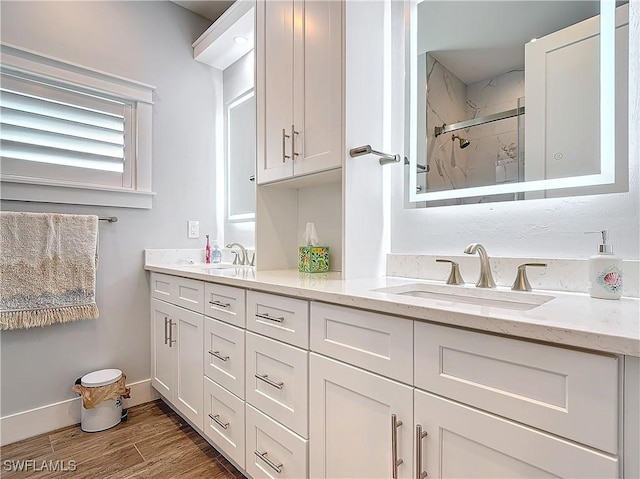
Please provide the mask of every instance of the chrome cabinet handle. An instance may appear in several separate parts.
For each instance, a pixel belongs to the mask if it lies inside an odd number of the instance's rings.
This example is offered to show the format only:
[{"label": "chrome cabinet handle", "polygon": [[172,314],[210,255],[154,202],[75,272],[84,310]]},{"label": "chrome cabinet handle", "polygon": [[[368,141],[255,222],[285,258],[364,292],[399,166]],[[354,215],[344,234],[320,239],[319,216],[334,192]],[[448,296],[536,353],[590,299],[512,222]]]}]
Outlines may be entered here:
[{"label": "chrome cabinet handle", "polygon": [[259,379],[273,387],[274,387],[280,390],[284,387],[284,382],[279,382],[277,383],[268,378],[268,375],[266,374],[263,375],[255,374],[255,378]]},{"label": "chrome cabinet handle", "polygon": [[278,473],[281,473],[283,464],[281,462],[278,466],[270,460],[267,456],[267,452],[261,453],[255,449],[254,453],[257,457],[261,459],[270,467]]},{"label": "chrome cabinet handle", "polygon": [[398,466],[403,463],[403,458],[398,458],[397,441],[397,429],[403,424],[402,421],[397,420],[397,416],[393,413],[391,416],[391,429],[392,437],[391,435],[392,461],[392,479],[398,479]]},{"label": "chrome cabinet handle", "polygon": [[295,150],[295,139],[299,132],[295,131],[295,129],[294,125],[291,125],[291,130],[292,150],[292,159],[295,160],[295,157],[299,156],[297,152]]},{"label": "chrome cabinet handle", "polygon": [[170,318],[169,321],[169,347],[172,347],[173,342],[174,343],[178,341],[176,340],[174,340],[173,337],[173,332],[172,334],[173,329],[172,329],[175,324]]},{"label": "chrome cabinet handle", "polygon": [[230,356],[223,356],[219,354],[221,352],[219,351],[211,351],[210,349],[209,354],[225,362],[228,361],[229,357]]},{"label": "chrome cabinet handle", "polygon": [[229,422],[225,423],[224,423],[218,418],[221,416],[217,415],[208,414],[209,417],[220,426],[224,429],[228,429],[229,425]]},{"label": "chrome cabinet handle", "polygon": [[255,313],[255,316],[258,318],[264,319],[276,322],[281,323],[283,322],[285,318],[283,317],[277,317],[271,316],[267,313]]},{"label": "chrome cabinet handle", "polygon": [[169,340],[168,331],[168,324],[169,320],[167,316],[165,316],[164,321],[164,330],[165,338],[164,342],[165,346],[167,344]]},{"label": "chrome cabinet handle", "polygon": [[422,430],[422,427],[419,423],[416,427],[416,435],[415,439],[416,447],[416,479],[424,479],[428,475],[426,471],[423,471],[422,462],[423,462],[422,447],[422,439],[428,435],[427,432]]},{"label": "chrome cabinet handle", "polygon": [[232,305],[229,303],[223,303],[219,301],[215,300],[216,301],[209,301],[209,304],[216,306],[218,306],[224,308],[228,308]]},{"label": "chrome cabinet handle", "polygon": [[286,138],[290,138],[290,135],[287,135],[284,127],[282,130],[282,160],[284,164],[288,158],[289,160],[291,157],[287,155],[286,154],[286,149],[285,151],[286,145]]}]

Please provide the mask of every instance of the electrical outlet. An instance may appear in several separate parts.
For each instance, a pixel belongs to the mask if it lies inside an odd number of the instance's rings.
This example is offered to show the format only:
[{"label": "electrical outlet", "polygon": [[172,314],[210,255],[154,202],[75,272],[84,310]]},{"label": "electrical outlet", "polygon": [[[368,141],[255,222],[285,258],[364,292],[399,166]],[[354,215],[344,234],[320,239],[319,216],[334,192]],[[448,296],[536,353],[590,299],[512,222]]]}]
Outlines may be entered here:
[{"label": "electrical outlet", "polygon": [[188,223],[188,238],[199,238],[199,221],[189,220]]}]

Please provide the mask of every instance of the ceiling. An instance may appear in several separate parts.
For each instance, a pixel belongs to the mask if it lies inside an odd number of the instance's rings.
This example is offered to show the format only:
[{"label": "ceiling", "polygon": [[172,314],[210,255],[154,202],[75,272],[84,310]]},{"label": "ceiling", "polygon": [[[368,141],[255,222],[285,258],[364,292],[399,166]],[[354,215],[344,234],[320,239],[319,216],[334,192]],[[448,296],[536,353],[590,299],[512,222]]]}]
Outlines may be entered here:
[{"label": "ceiling", "polygon": [[197,14],[214,22],[234,3],[233,0],[210,0],[206,1],[198,0],[170,0],[179,5]]}]

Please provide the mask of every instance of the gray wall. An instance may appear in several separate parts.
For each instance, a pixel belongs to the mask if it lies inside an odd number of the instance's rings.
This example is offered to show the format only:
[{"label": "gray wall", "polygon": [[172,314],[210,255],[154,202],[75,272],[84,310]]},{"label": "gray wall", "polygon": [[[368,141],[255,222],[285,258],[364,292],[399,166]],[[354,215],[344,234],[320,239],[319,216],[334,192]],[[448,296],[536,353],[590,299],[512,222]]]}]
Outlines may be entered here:
[{"label": "gray wall", "polygon": [[[70,388],[76,378],[89,371],[109,367],[123,368],[131,382],[147,379],[150,375],[149,308],[148,276],[143,270],[143,248],[203,248],[205,232],[216,237],[215,196],[215,105],[214,70],[193,60],[191,44],[211,23],[171,2],[2,2],[1,41],[155,86],[153,120],[153,190],[157,193],[151,210],[29,203],[2,201],[2,210],[118,215],[119,223],[100,225],[100,265],[97,276],[97,301],[100,311],[100,319],[27,330],[6,331],[1,334],[1,415],[5,416],[74,397]],[[188,218],[200,221],[201,239],[189,240],[186,236]]]}]

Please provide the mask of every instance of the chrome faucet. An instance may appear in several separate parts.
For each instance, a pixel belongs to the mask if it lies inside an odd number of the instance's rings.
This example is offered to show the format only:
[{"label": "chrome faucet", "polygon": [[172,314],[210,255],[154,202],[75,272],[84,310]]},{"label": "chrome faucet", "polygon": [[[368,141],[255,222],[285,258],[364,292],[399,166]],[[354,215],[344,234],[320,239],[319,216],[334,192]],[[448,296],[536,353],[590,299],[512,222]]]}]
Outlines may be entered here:
[{"label": "chrome faucet", "polygon": [[480,257],[480,273],[479,278],[476,284],[476,287],[485,288],[495,288],[496,286],[492,276],[489,260],[489,258],[485,249],[480,243],[472,243],[465,248],[464,253],[469,254],[473,254],[478,253]]},{"label": "chrome faucet", "polygon": [[[226,248],[233,248],[234,246],[238,246],[241,251],[240,260],[240,265],[246,265],[248,264],[248,260],[246,248],[242,245],[238,243],[231,243],[226,245]],[[236,257],[233,264],[237,264],[238,256],[236,256]]]}]

